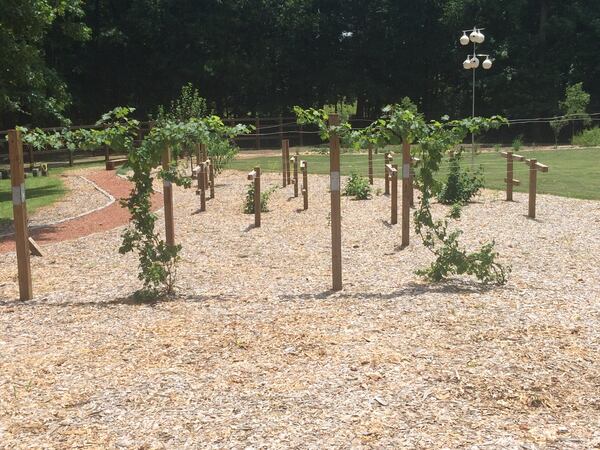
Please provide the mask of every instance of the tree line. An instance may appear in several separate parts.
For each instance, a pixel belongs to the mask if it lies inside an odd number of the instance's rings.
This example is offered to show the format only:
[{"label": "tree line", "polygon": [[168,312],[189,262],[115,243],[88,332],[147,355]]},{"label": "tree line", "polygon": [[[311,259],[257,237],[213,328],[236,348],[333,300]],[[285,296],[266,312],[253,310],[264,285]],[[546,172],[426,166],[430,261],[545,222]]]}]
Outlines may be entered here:
[{"label": "tree line", "polygon": [[580,82],[591,96],[590,111],[600,111],[600,59],[597,48],[600,31],[600,2],[593,0],[344,0],[0,0],[0,53],[3,69],[0,73],[0,124],[3,129],[17,124],[56,125],[68,118],[75,123],[91,122],[103,112],[120,105],[134,106],[140,119],[156,113],[160,104],[168,104],[188,81],[200,90],[210,108],[222,116],[260,115],[265,116],[290,115],[292,105],[315,106],[344,102],[356,104],[357,117],[376,117],[383,106],[409,96],[428,117],[466,117],[471,113],[471,72],[462,68],[462,62],[472,48],[459,45],[461,30],[476,26],[485,27],[486,39],[480,50],[494,57],[493,69],[477,72],[477,113],[485,116],[500,114],[510,118],[555,116],[567,87]]}]

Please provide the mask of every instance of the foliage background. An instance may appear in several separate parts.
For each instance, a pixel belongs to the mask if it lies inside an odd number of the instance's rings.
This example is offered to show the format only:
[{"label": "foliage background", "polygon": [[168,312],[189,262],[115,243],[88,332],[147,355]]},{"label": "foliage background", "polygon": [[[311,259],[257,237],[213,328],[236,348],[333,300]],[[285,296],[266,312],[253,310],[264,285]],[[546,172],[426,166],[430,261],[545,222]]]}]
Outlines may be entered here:
[{"label": "foliage background", "polygon": [[[494,70],[480,74],[478,116],[500,114],[510,118],[551,116],[557,114],[567,85],[583,82],[584,89],[591,94],[590,111],[600,111],[600,63],[597,45],[600,34],[600,3],[596,0],[418,0],[250,0],[98,0],[83,2],[76,0],[0,0],[0,53],[10,73],[0,75],[0,97],[18,98],[27,107],[20,117],[6,108],[6,101],[1,100],[0,121],[2,128],[20,124],[52,125],[50,118],[65,114],[77,123],[93,122],[102,112],[123,104],[135,107],[138,119],[156,111],[157,105],[168,104],[189,81],[208,99],[208,106],[221,116],[252,114],[270,115],[289,114],[292,105],[317,106],[356,101],[359,116],[377,117],[381,107],[407,96],[415,100],[427,118],[438,118],[447,113],[453,118],[470,115],[471,74],[460,66],[469,48],[459,45],[460,30],[477,25],[486,28],[487,40],[480,49],[495,56]],[[528,138],[540,141],[540,133],[553,142],[550,127],[532,127]]]}]

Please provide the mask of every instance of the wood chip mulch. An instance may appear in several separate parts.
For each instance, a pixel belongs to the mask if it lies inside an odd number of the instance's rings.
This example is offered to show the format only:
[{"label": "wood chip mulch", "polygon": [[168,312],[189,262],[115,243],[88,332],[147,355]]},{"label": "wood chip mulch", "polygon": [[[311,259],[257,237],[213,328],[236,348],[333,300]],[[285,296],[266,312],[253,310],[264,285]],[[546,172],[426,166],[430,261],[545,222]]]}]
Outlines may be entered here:
[{"label": "wood chip mulch", "polygon": [[[600,447],[600,202],[539,195],[537,220],[527,219],[527,195],[515,194],[516,203],[503,202],[503,193],[487,191],[464,211],[460,224],[463,244],[474,249],[482,241],[494,238],[503,262],[513,267],[505,287],[484,287],[465,278],[438,284],[425,283],[413,272],[431,261],[432,257],[414,236],[410,247],[399,251],[400,228],[389,224],[389,197],[378,195],[367,201],[342,200],[344,291],[331,293],[328,177],[310,176],[310,210],[301,212],[301,200],[291,197],[292,187],[274,191],[259,229],[252,228],[253,218],[240,212],[247,182],[242,172],[227,172],[217,178],[216,198],[208,202],[206,212],[198,213],[198,199],[193,190],[175,189],[176,237],[183,246],[176,296],[168,301],[140,303],[131,296],[139,286],[136,255],[118,255],[122,226],[78,239],[47,244],[47,257],[33,259],[35,300],[18,302],[15,253],[2,254],[0,269],[0,448],[119,448],[144,449],[249,448],[588,449]],[[263,187],[280,184],[279,174],[264,174]]]}]

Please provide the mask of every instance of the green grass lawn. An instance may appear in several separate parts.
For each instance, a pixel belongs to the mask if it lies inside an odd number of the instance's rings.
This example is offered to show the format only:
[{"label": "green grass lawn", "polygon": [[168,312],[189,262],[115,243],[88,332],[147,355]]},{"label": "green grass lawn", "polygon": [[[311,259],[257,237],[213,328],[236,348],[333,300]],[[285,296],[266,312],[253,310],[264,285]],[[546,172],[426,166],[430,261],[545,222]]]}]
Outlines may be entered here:
[{"label": "green grass lawn", "polygon": [[[523,151],[517,152],[527,158],[537,158],[539,162],[549,166],[549,173],[538,173],[538,192],[576,198],[600,200],[600,148],[587,149],[546,151]],[[475,165],[483,167],[486,187],[492,189],[505,190],[504,180],[506,175],[506,160],[494,152],[475,156]],[[236,159],[229,168],[236,170],[249,171],[256,166],[260,166],[263,172],[281,172],[281,157],[257,157],[248,159]],[[367,177],[367,154],[346,153],[341,156],[342,175],[349,175],[351,171],[355,171]],[[310,174],[329,174],[329,155],[310,154],[301,156],[308,164]],[[514,190],[521,192],[528,192],[528,167],[522,162],[514,162],[515,176],[522,184]],[[374,155],[374,176],[383,178],[383,154]],[[470,154],[464,154],[463,164],[469,165],[471,161]],[[440,172],[442,176],[448,171],[445,163]],[[402,157],[397,155],[397,159]]]}]

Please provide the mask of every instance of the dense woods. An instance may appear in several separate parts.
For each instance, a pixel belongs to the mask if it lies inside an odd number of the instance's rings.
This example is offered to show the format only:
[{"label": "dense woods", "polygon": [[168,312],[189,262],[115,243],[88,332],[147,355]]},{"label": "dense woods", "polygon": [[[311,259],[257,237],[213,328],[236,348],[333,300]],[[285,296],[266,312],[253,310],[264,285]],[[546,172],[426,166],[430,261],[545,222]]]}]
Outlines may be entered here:
[{"label": "dense woods", "polygon": [[140,118],[156,112],[159,104],[168,104],[188,81],[195,85],[217,113],[224,115],[289,115],[292,105],[315,106],[342,101],[357,102],[358,117],[375,117],[382,106],[409,96],[428,117],[470,115],[471,73],[461,68],[469,48],[459,45],[460,31],[476,25],[486,28],[487,39],[480,49],[496,58],[491,71],[478,71],[478,112],[483,115],[501,114],[510,118],[551,116],[557,114],[566,86],[580,82],[591,95],[590,111],[600,111],[600,85],[594,82],[600,75],[600,59],[596,45],[600,36],[600,3],[596,0],[418,0],[284,0],[89,0],[0,0],[0,54],[4,65],[0,75],[0,118],[2,129],[18,123],[42,125],[56,124],[65,116],[77,123],[89,122],[119,104],[135,107]]}]

